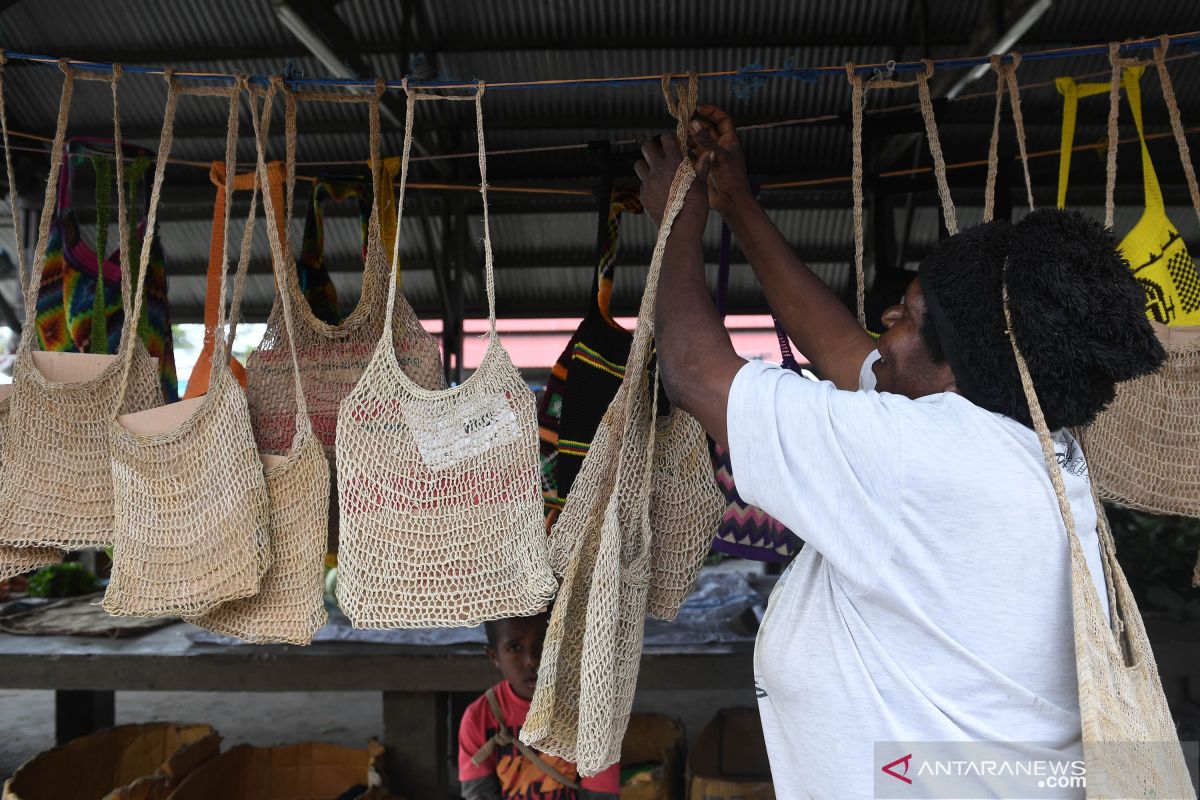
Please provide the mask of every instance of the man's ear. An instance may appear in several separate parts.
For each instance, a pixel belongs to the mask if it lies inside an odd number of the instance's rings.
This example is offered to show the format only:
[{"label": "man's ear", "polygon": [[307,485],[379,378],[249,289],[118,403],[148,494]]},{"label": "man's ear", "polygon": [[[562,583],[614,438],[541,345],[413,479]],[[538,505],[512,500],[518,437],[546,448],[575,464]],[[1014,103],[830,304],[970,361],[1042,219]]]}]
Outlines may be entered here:
[{"label": "man's ear", "polygon": [[485,653],[494,666],[498,669],[500,668],[497,651],[491,645],[485,645]]}]

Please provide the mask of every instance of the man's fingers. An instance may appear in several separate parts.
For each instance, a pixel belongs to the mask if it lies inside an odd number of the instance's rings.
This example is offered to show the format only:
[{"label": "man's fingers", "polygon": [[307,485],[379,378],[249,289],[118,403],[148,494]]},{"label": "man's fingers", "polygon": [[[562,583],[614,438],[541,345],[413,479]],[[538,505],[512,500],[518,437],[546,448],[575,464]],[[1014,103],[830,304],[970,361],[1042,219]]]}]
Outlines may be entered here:
[{"label": "man's fingers", "polygon": [[706,182],[712,166],[716,159],[716,153],[711,151],[701,154],[694,164],[694,169],[696,173],[696,180],[699,182]]},{"label": "man's fingers", "polygon": [[691,124],[691,129],[693,137],[701,146],[707,150],[713,151],[719,154],[725,154],[726,150],[719,145],[710,128],[698,120],[693,120]]},{"label": "man's fingers", "polygon": [[652,137],[645,140],[641,146],[641,150],[643,157],[648,164],[663,158],[663,152],[660,144],[656,138]]},{"label": "man's fingers", "polygon": [[664,134],[660,137],[663,154],[672,158],[678,161],[682,156],[679,147],[674,135],[670,134]]},{"label": "man's fingers", "polygon": [[639,179],[644,181],[649,173],[649,167],[646,161],[640,160],[634,164],[634,170]]}]

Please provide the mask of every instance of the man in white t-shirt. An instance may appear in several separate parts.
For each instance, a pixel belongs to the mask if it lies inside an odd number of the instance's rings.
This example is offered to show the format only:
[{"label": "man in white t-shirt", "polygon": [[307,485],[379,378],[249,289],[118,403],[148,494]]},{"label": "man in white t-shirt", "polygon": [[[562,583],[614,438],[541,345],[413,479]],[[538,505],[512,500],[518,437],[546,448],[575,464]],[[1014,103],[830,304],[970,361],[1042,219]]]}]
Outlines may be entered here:
[{"label": "man in white t-shirt", "polygon": [[[740,496],[778,518],[808,543],[773,594],[755,650],[755,684],[778,798],[922,797],[910,781],[907,743],[984,742],[991,757],[1070,764],[1081,757],[1081,732],[1074,656],[1068,539],[1018,374],[1004,322],[1000,289],[1007,280],[1014,328],[1052,431],[1080,539],[1104,609],[1108,604],[1086,462],[1067,428],[1087,424],[1112,399],[1115,383],[1156,370],[1165,356],[1143,314],[1143,295],[1108,233],[1087,217],[1054,210],[1034,212],[1015,225],[990,222],[939,243],[899,302],[882,314],[887,332],[875,342],[820,279],[807,269],[752,197],[732,120],[717,108],[701,107],[704,120],[692,123],[698,177],[669,238],[659,289],[655,331],[661,373],[670,399],[697,418],[717,441],[728,446]],[[729,223],[785,330],[826,380],[817,384],[773,365],[739,359],[713,307],[705,284],[701,238],[710,205]],[[671,137],[643,146],[642,202],[658,222],[680,154]],[[958,784],[966,797],[1009,796],[1028,784],[974,774]]]}]

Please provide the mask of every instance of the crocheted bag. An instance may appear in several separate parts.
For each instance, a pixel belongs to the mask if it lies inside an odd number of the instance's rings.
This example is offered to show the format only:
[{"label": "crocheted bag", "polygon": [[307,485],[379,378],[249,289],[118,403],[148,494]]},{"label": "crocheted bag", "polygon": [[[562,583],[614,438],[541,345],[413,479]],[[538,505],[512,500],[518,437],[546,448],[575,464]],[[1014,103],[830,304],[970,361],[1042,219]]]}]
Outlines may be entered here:
[{"label": "crocheted bag", "polygon": [[[292,389],[292,351],[297,355],[311,424],[326,454],[334,481],[339,405],[359,381],[384,331],[389,273],[381,241],[380,204],[371,204],[360,186],[327,183],[317,186],[309,209],[304,244],[306,269],[299,273],[312,279],[324,273],[324,236],[322,202],[326,197],[358,200],[360,212],[369,208],[362,289],[358,305],[335,325],[323,320],[311,306],[295,272],[287,270],[271,311],[262,343],[247,358],[249,408],[259,449],[266,453],[286,453],[292,443],[297,405]],[[293,197],[296,130],[295,101],[346,103],[367,103],[369,114],[369,163],[375,186],[386,183],[379,156],[380,138],[379,100],[384,86],[379,80],[374,94],[299,93],[283,89],[287,107],[285,136],[287,144],[287,197]],[[437,342],[422,327],[410,308],[408,313],[397,314],[393,322],[397,357],[406,373],[423,388],[436,389],[445,386]],[[328,551],[337,553],[340,515],[332,485]],[[289,292],[293,311],[292,347],[285,332],[282,295]],[[309,284],[306,292],[310,298],[320,285]],[[386,200],[388,194],[381,189],[372,193]]]},{"label": "crocheted bag", "polygon": [[[200,627],[249,641],[307,644],[328,619],[324,605],[323,579],[329,512],[329,467],[309,420],[294,346],[290,348],[297,410],[292,444],[286,455],[262,455],[270,507],[270,545],[273,561],[262,578],[258,592],[251,597],[223,604],[206,615],[189,620]],[[268,236],[271,246],[273,267],[279,286],[284,284],[284,275],[293,265],[286,244],[287,221],[282,218],[282,186],[273,179],[272,168],[279,168],[278,162],[265,163],[265,140],[277,84],[273,82],[265,97],[261,125],[251,97],[258,161],[257,174],[262,185]],[[290,342],[293,318],[289,293],[281,293],[285,328]],[[275,170],[282,179],[282,170]]]},{"label": "crocheted bag", "polygon": [[[249,260],[257,193],[250,205],[228,318],[224,303],[220,306],[208,392],[203,396],[135,414],[113,415],[108,429],[116,522],[112,573],[102,606],[113,615],[198,617],[225,602],[253,595],[270,563],[269,537],[270,510],[262,463],[255,447],[245,395],[230,371],[226,319],[236,319]],[[239,98],[247,80],[242,76],[230,87],[182,88],[168,70],[168,95],[154,179],[146,237],[153,238],[164,173],[171,147],[175,114],[180,94],[229,97],[229,116],[225,158],[227,176],[235,174]],[[150,241],[146,241],[135,304],[137,309]],[[225,297],[224,267],[218,296]],[[128,372],[131,358],[125,357],[123,367]]]},{"label": "crocheted bag", "polygon": [[[666,241],[696,173],[685,158],[674,177],[652,257],[624,381],[602,419],[568,501],[551,535],[551,564],[564,578],[551,618],[539,671],[539,682],[520,738],[539,750],[577,763],[581,775],[593,775],[617,761],[631,710],[641,656],[645,620],[652,580],[653,550],[670,544],[696,529],[664,530],[652,528],[651,511],[656,448],[658,391],[650,373],[655,295]],[[666,78],[662,88],[678,121],[677,134],[682,140],[695,105],[697,78],[693,75],[681,100],[673,101]],[[713,478],[700,432],[701,459],[690,465]],[[708,520],[707,534],[711,536],[716,516]]]},{"label": "crocheted bag", "polygon": [[[36,325],[27,325],[23,330],[15,359],[0,490],[0,545],[76,549],[109,545],[113,535],[113,488],[108,464],[107,421],[120,410],[137,411],[161,402],[155,363],[131,328],[137,314],[125,315],[117,355],[35,351]],[[63,64],[64,79],[39,232],[25,304],[26,319],[32,319],[45,263],[57,182],[63,159],[66,129],[75,78],[104,80],[112,85],[115,115],[118,77],[112,74],[81,73]],[[125,217],[123,161],[116,162],[121,232],[128,230]],[[122,362],[130,366],[129,390],[122,392]],[[120,281],[125,308],[131,308],[128,279]],[[121,250],[121,266],[126,278],[130,273],[126,247]],[[119,123],[114,123],[115,139],[120,142]]]},{"label": "crocheted bag", "polygon": [[[534,398],[499,341],[495,323],[495,294],[488,211],[481,87],[473,97],[445,97],[409,91],[398,207],[397,232],[401,224],[416,101],[475,101],[483,207],[485,284],[489,313],[488,347],[479,367],[461,386],[433,392],[416,382],[398,360],[396,338],[402,347],[420,326],[394,280],[388,282],[387,318],[380,341],[359,383],[341,404],[337,448],[341,535],[337,594],[341,607],[356,627],[426,627],[471,626],[487,620],[534,614],[545,608],[556,587],[546,561],[546,543],[539,491]],[[395,337],[397,321],[404,336]]]},{"label": "crocheted bag", "polygon": [[[1168,356],[1159,372],[1118,385],[1114,402],[1082,434],[1093,479],[1104,497],[1153,513],[1200,516],[1200,323],[1200,275],[1176,228],[1165,215],[1164,202],[1143,132],[1139,79],[1145,65],[1114,58],[1113,82],[1075,87],[1071,79],[1060,78],[1057,83],[1065,97],[1063,139],[1066,144],[1060,167],[1059,206],[1065,202],[1069,144],[1073,130],[1075,93],[1085,96],[1099,87],[1110,91],[1109,168],[1106,214],[1111,227],[1116,164],[1116,118],[1120,84],[1124,85],[1141,145],[1145,212],[1119,245],[1147,294],[1147,313]],[[1200,216],[1200,195],[1164,55],[1165,45],[1155,50],[1155,59],[1195,210]]]}]

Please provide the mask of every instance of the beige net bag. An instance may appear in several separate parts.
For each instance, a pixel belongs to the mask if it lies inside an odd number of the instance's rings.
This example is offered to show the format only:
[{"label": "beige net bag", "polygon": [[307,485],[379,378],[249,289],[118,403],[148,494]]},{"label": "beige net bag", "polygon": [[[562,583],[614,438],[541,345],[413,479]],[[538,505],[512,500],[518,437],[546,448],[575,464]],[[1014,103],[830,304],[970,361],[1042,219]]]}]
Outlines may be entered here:
[{"label": "beige net bag", "polygon": [[[131,312],[128,248],[120,247],[121,285],[125,316],[118,355],[36,351],[36,303],[45,260],[75,78],[111,82],[114,106],[114,136],[118,154],[121,146],[117,93],[120,74],[80,73],[63,63],[64,79],[44,201],[30,278],[25,295],[25,324],[16,355],[5,440],[3,472],[0,478],[0,545],[76,549],[109,545],[113,536],[113,492],[108,463],[107,424],[117,410],[136,411],[161,403],[156,364],[136,335],[136,314]],[[115,159],[121,244],[128,234],[124,192],[124,161]],[[122,391],[122,363],[129,363],[129,391]]]},{"label": "beige net bag", "polygon": [[[292,355],[293,388],[297,407],[292,444],[285,456],[262,454],[270,508],[270,542],[272,564],[263,576],[257,595],[221,605],[206,615],[188,620],[208,630],[254,642],[279,642],[306,645],[327,620],[324,604],[323,572],[329,514],[329,468],[322,448],[315,436],[309,418],[294,347],[288,347]],[[274,82],[266,94],[260,126],[252,94],[251,111],[255,127],[259,176],[277,286],[285,286],[283,275],[293,264],[284,229],[280,229],[274,195],[266,189],[268,182],[265,154],[265,136],[277,87]],[[289,295],[281,293],[285,330],[290,336],[293,320]]]},{"label": "beige net bag", "polygon": [[[644,624],[652,582],[661,579],[652,573],[659,532],[652,527],[652,481],[658,427],[670,427],[671,419],[656,421],[657,390],[649,372],[657,282],[667,241],[695,174],[686,158],[676,172],[652,257],[624,381],[604,415],[567,502],[552,532],[552,565],[565,576],[551,618],[540,667],[538,685],[520,738],[541,751],[576,762],[582,775],[594,775],[617,761],[633,702],[644,637]],[[682,98],[672,99],[666,79],[664,91],[683,128],[694,111],[697,81],[693,75]],[[704,531],[709,542],[716,527],[716,514]],[[669,570],[679,565],[660,561]],[[707,463],[708,481],[712,480],[711,466]]]},{"label": "beige net bag", "polygon": [[[9,205],[13,220],[13,230],[17,259],[18,285],[23,285],[28,272],[25,261],[25,253],[15,195],[16,184],[8,132],[7,116],[4,93],[4,75],[5,57],[0,50],[0,132],[2,132],[5,157],[6,174],[10,191]],[[4,546],[0,545],[0,580],[4,580],[44,566],[61,562],[63,553],[55,548],[34,547],[26,548]],[[8,420],[12,385],[0,385],[0,475],[3,467],[3,443]]]},{"label": "beige net bag", "polygon": [[[369,111],[369,158],[373,191],[361,296],[355,309],[337,325],[331,325],[315,316],[299,285],[294,266],[284,270],[262,342],[247,359],[248,399],[253,426],[260,449],[267,453],[284,453],[292,445],[297,404],[292,388],[292,352],[296,354],[311,424],[327,457],[335,478],[336,431],[340,404],[359,381],[383,334],[389,272],[381,238],[381,205],[391,193],[383,188],[384,176],[380,158],[380,123],[379,100],[385,88],[380,78],[372,95],[342,94],[327,92],[293,92],[285,88],[286,196],[286,220],[292,219],[295,178],[296,116],[297,101],[346,104],[367,103]],[[396,357],[401,369],[416,383],[427,390],[445,387],[438,342],[425,330],[406,302],[392,318]],[[283,300],[286,294],[293,308],[292,347],[285,332]],[[333,494],[330,552],[337,552],[337,525],[340,514]]]},{"label": "beige net bag", "polygon": [[[1026,362],[1018,347],[1010,313],[1006,282],[1002,298],[1010,341],[1069,540],[1076,663],[1088,798],[1191,798],[1195,797],[1141,615],[1115,555],[1115,545],[1093,481],[1093,498],[1096,505],[1099,538],[1112,621],[1106,619],[1077,532],[1052,441]],[[985,220],[991,220],[994,204],[1001,95],[1007,86],[1025,179],[1026,197],[1030,210],[1034,208],[1016,76],[1019,57],[1012,53],[1010,63],[1003,63],[998,55],[991,60],[997,75],[996,112],[989,151],[987,184],[985,190]]]},{"label": "beige net bag", "polygon": [[[665,417],[656,417],[656,430],[652,452],[650,526],[652,532],[651,571],[647,613],[663,620],[674,620],[687,596],[692,592],[709,551],[725,505],[725,499],[715,479],[706,433],[698,420],[673,405]],[[698,82],[689,80],[687,91],[673,97],[668,86],[664,86],[664,97],[677,122],[676,134],[682,151],[686,152],[687,125],[695,110]]]},{"label": "beige net bag", "polygon": [[[261,462],[253,438],[245,395],[230,372],[225,303],[221,303],[207,394],[137,414],[115,415],[109,426],[116,519],[112,576],[102,604],[111,614],[140,616],[173,615],[191,617],[203,615],[222,603],[256,594],[261,577],[270,565],[268,496]],[[224,96],[230,100],[225,159],[227,175],[234,175],[239,99],[246,80],[240,76],[231,87],[181,88],[168,70],[168,93],[138,278],[134,319],[138,314],[166,165],[172,144],[174,119],[180,94]],[[251,201],[230,315],[235,317],[248,260],[256,204]],[[222,267],[220,297],[224,298],[227,268]],[[127,355],[123,366],[128,372],[132,359]],[[233,193],[233,181],[226,182],[226,192]]]},{"label": "beige net bag", "polygon": [[399,362],[393,341],[397,315],[409,325],[419,324],[392,276],[381,339],[359,383],[340,406],[337,451],[341,533],[338,586],[338,602],[356,627],[425,627],[468,626],[500,618],[531,615],[545,608],[557,587],[547,564],[538,473],[535,399],[502,346],[496,330],[493,263],[488,214],[481,85],[475,96],[440,96],[408,91],[405,135],[397,203],[397,245],[391,256],[396,265],[416,102],[421,101],[474,101],[483,207],[484,273],[489,312],[488,348],[479,367],[461,386],[439,391],[428,390],[412,379]]},{"label": "beige net bag", "polygon": [[[1155,321],[1151,322],[1168,356],[1159,372],[1118,385],[1113,403],[1083,432],[1091,473],[1103,497],[1152,513],[1200,516],[1200,326],[1168,326]],[[1172,83],[1165,62],[1167,40],[1165,36],[1153,55],[1195,211],[1200,219],[1200,194]],[[1110,97],[1108,181],[1106,195],[1106,214],[1109,227],[1113,216],[1120,70],[1129,63],[1113,54],[1114,73]],[[1173,257],[1187,260],[1182,266],[1196,281],[1195,268],[1184,249]],[[1194,579],[1200,584],[1200,562]]]},{"label": "beige net bag", "polygon": [[1192,783],[1161,683],[1156,663],[1140,612],[1115,555],[1115,547],[1104,509],[1093,485],[1093,498],[1097,508],[1098,530],[1112,617],[1106,620],[1076,529],[1053,445],[1025,360],[1016,344],[1005,285],[1003,301],[1009,334],[1033,420],[1066,527],[1071,551],[1071,579],[1077,675],[1088,798],[1195,798]]}]

